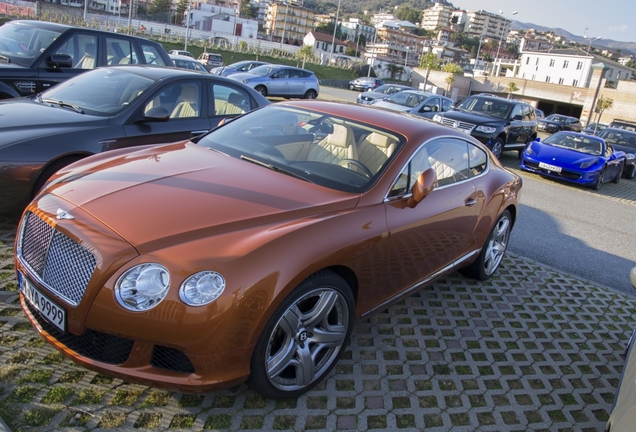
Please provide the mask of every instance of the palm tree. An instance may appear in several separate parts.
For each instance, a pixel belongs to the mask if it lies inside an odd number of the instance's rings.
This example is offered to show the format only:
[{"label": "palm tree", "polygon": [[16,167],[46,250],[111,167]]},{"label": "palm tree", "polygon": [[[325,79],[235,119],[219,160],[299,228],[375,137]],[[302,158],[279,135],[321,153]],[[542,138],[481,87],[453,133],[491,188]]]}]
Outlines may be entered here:
[{"label": "palm tree", "polygon": [[429,74],[431,69],[436,70],[440,69],[440,61],[434,53],[430,52],[423,56],[420,62],[420,68],[426,68],[427,71],[425,76],[424,85],[426,85],[428,81]]},{"label": "palm tree", "polygon": [[520,90],[516,84],[516,83],[512,81],[508,83],[504,90],[507,94],[508,92],[508,99],[512,98],[511,97],[511,94]]}]

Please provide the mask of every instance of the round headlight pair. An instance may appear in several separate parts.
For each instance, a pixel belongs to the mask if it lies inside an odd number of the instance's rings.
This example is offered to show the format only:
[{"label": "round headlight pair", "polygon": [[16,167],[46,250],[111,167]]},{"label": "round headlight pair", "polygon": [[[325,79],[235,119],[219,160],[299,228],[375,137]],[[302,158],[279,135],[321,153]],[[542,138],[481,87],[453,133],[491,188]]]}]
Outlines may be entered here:
[{"label": "round headlight pair", "polygon": [[[120,305],[129,310],[139,312],[151,309],[160,303],[167,295],[170,284],[170,274],[164,266],[154,263],[144,263],[131,268],[121,275],[116,284],[115,294]],[[191,306],[201,306],[216,300],[222,293],[225,287],[225,280],[219,273],[212,271],[202,271],[188,277],[182,284],[179,291],[180,298],[185,303]]]}]

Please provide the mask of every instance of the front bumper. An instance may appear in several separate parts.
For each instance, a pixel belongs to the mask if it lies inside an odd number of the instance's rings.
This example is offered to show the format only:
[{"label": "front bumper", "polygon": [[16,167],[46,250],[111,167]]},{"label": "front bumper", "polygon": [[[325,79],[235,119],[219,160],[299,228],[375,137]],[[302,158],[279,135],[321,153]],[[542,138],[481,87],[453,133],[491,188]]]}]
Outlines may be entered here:
[{"label": "front bumper", "polygon": [[539,159],[530,157],[524,153],[520,161],[520,168],[526,171],[535,173],[544,176],[587,186],[593,185],[597,181],[599,173],[598,171],[592,171],[576,170],[565,167],[561,167],[561,172],[552,171],[548,169],[540,167],[539,165],[542,161]]}]

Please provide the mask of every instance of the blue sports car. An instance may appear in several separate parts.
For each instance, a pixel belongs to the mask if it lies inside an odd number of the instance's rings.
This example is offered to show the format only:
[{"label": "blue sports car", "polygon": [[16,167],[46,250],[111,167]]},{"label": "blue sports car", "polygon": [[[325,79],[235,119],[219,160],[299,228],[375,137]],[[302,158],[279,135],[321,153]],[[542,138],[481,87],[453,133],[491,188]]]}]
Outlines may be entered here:
[{"label": "blue sports car", "polygon": [[560,179],[587,186],[597,191],[606,182],[612,181],[617,184],[620,180],[626,159],[626,154],[622,151],[616,151],[601,138],[580,133],[567,131],[562,131],[549,136],[542,142],[538,139],[528,144],[522,154],[520,165],[521,169],[548,177]]}]

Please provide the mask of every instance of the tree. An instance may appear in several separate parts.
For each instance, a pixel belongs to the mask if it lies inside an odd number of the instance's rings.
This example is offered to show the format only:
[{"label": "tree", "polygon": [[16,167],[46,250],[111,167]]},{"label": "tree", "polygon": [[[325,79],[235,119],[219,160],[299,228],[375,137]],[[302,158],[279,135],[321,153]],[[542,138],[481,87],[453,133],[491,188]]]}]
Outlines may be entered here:
[{"label": "tree", "polygon": [[452,86],[456,80],[455,75],[451,73],[451,74],[448,75],[445,81],[446,81],[447,85],[446,94],[448,94],[448,91],[449,93]]},{"label": "tree", "polygon": [[250,0],[241,0],[240,16],[245,18],[249,18],[256,19],[258,16],[258,7],[254,5],[251,4]]},{"label": "tree", "polygon": [[408,21],[414,24],[421,23],[423,11],[415,9],[405,5],[401,5],[396,11],[395,15],[399,20]]},{"label": "tree", "polygon": [[424,55],[420,61],[420,68],[426,68],[426,74],[424,82],[425,86],[428,81],[430,70],[440,70],[440,61],[434,53],[430,52]]},{"label": "tree", "polygon": [[[327,22],[329,23],[324,23],[317,26],[315,29],[316,32],[324,33],[333,36],[334,32],[334,23],[332,22]],[[342,40],[343,38],[342,26],[339,23],[336,33],[336,38]]]},{"label": "tree", "polygon": [[[600,121],[602,115],[605,110],[610,110],[613,106],[613,99],[609,98],[605,98],[605,97],[601,95],[601,96],[597,101],[596,106],[594,111],[598,113],[596,121],[597,125]],[[595,132],[596,134],[596,129]]]},{"label": "tree", "polygon": [[442,72],[447,72],[453,74],[461,74],[464,72],[461,66],[453,62],[445,64],[442,68]]},{"label": "tree", "polygon": [[396,65],[392,63],[388,63],[386,66],[386,71],[389,72],[391,80],[395,79],[396,74],[397,75],[401,75],[404,70],[403,67]]},{"label": "tree", "polygon": [[295,56],[300,59],[302,59],[302,68],[306,67],[305,66],[305,62],[309,59],[313,59],[315,56],[312,45],[303,45],[297,52],[296,50]]},{"label": "tree", "polygon": [[154,14],[154,13],[163,12],[169,12],[171,4],[170,0],[154,0],[151,5],[149,9],[149,13]]},{"label": "tree", "polygon": [[176,14],[175,20],[178,24],[179,23],[183,20],[184,20],[186,25],[188,25],[188,18],[184,19],[184,15],[189,5],[189,0],[179,0],[175,10]]},{"label": "tree", "polygon": [[508,99],[512,98],[511,97],[511,94],[520,90],[516,84],[516,83],[512,81],[508,83],[504,90],[507,94],[508,92]]}]

